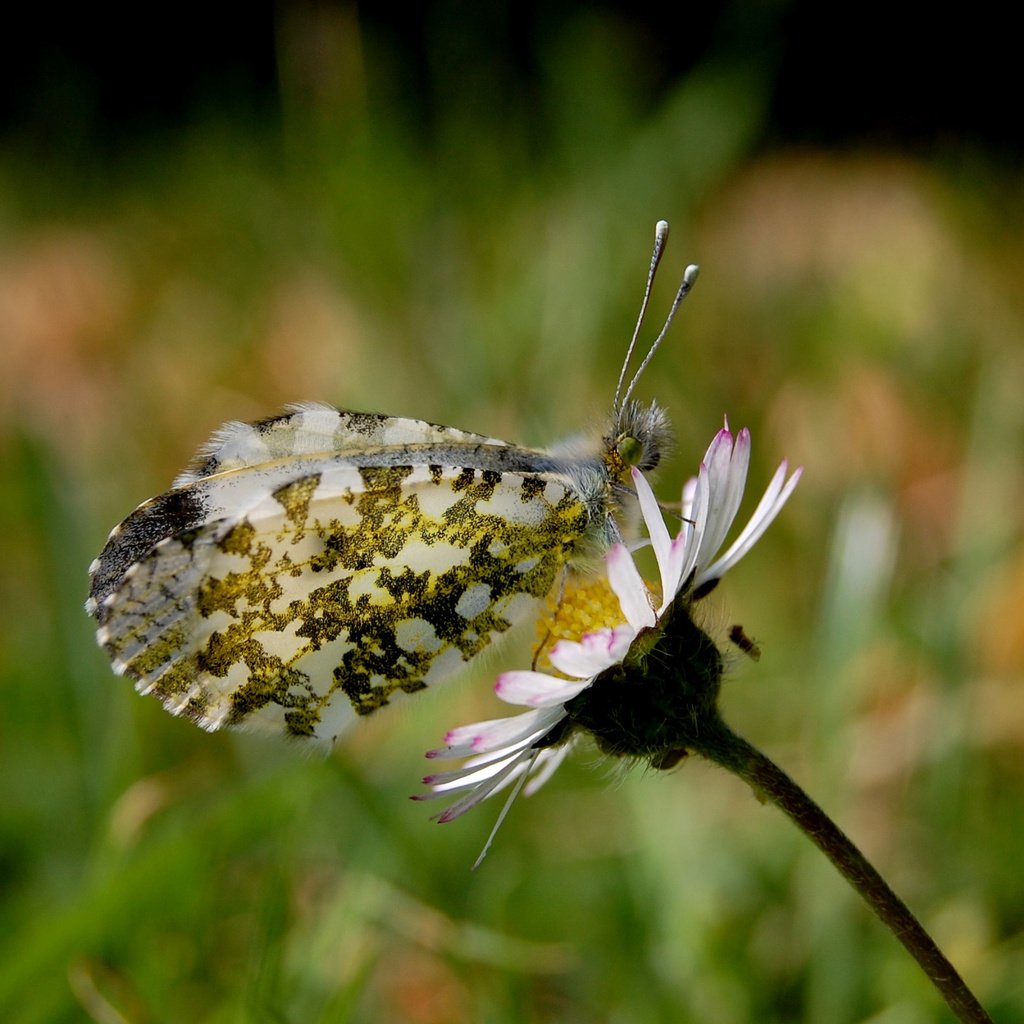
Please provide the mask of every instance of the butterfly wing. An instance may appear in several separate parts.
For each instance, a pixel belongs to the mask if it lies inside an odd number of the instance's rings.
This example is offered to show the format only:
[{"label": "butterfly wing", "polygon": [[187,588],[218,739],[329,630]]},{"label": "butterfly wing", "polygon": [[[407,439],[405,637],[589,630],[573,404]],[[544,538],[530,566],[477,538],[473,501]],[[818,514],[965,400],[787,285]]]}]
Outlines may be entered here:
[{"label": "butterfly wing", "polygon": [[283,414],[253,423],[233,421],[222,426],[200,450],[190,467],[174,481],[175,488],[206,477],[247,467],[259,467],[278,460],[305,454],[327,453],[348,454],[384,449],[399,451],[410,446],[478,446],[511,447],[505,441],[416,419],[342,410],[322,403],[307,402],[290,405]]},{"label": "butterfly wing", "polygon": [[[354,415],[305,406],[271,422],[271,430],[229,424],[200,455],[200,467],[179,478],[179,487],[137,509],[113,536],[94,566],[91,608],[99,622],[98,637],[117,671],[137,679],[137,688],[208,729],[244,725],[331,741],[354,717],[372,712],[401,692],[414,692],[452,675],[545,596],[588,523],[588,509],[565,479],[554,473],[485,469],[489,463],[503,464],[512,448],[486,438],[415,421],[375,416],[361,425],[363,439],[392,441],[362,450],[307,453],[341,430],[350,446]],[[293,419],[313,413],[320,428],[310,436]],[[421,461],[426,451],[446,453],[449,465]],[[475,465],[450,464],[453,452]]]}]

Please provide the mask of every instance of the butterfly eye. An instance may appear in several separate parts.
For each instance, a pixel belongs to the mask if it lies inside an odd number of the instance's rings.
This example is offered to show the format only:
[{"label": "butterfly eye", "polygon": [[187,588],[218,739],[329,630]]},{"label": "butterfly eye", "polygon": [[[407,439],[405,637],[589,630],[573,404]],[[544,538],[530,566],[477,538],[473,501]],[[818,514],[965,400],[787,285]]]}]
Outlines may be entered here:
[{"label": "butterfly eye", "polygon": [[644,459],[645,453],[645,446],[637,437],[628,435],[620,437],[616,445],[616,451],[627,467],[639,466]]}]

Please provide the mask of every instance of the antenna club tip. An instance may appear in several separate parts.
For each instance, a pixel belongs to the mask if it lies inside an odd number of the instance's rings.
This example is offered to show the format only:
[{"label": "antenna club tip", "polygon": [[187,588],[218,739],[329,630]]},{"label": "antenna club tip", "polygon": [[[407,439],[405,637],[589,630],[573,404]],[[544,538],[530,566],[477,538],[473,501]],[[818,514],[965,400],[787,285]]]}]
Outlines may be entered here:
[{"label": "antenna club tip", "polygon": [[669,231],[669,222],[665,220],[659,220],[656,224],[656,236],[662,236],[667,235]]},{"label": "antenna club tip", "polygon": [[690,286],[696,281],[700,271],[699,265],[694,264],[690,264],[685,269],[683,277],[686,284]]}]

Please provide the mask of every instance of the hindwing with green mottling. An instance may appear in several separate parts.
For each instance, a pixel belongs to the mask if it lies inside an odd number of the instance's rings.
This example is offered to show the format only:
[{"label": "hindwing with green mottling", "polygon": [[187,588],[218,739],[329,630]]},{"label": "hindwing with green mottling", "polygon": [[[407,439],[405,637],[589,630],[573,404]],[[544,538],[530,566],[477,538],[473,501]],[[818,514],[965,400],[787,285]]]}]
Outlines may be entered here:
[{"label": "hindwing with green mottling", "polygon": [[224,426],[170,491],[145,503],[115,529],[91,570],[90,612],[98,618],[98,638],[117,672],[135,679],[140,692],[156,694],[171,712],[188,716],[206,729],[245,725],[330,741],[356,716],[371,713],[400,693],[413,693],[448,677],[538,605],[595,531],[608,530],[608,473],[597,461],[576,460],[570,470],[556,457],[422,421],[342,412],[323,406],[301,406],[269,421]]}]

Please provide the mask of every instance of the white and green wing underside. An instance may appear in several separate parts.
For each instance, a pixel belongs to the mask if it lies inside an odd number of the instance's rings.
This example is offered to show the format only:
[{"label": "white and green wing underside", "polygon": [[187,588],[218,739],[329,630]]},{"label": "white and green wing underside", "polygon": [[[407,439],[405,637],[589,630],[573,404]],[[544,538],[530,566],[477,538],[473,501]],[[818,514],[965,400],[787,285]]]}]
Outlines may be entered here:
[{"label": "white and green wing underside", "polygon": [[588,509],[563,476],[504,469],[504,442],[412,420],[340,412],[323,406],[303,406],[259,425],[231,424],[221,429],[171,491],[143,505],[117,528],[93,566],[89,609],[99,621],[98,638],[118,672],[136,679],[139,692],[156,694],[171,712],[186,715],[207,729],[241,725],[330,741],[356,716],[371,713],[402,692],[414,692],[449,677],[544,598],[588,526]]}]

